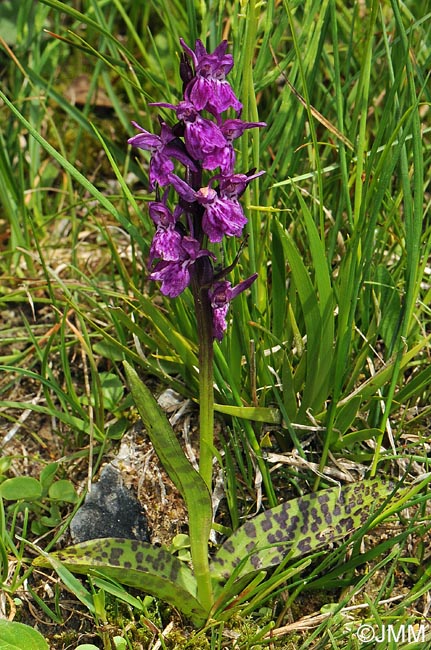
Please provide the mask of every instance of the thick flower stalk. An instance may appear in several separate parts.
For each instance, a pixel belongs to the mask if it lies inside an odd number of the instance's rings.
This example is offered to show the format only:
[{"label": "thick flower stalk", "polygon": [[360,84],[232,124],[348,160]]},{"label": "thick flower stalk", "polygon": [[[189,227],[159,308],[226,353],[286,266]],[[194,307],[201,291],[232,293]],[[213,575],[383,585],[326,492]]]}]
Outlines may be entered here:
[{"label": "thick flower stalk", "polygon": [[[241,238],[247,221],[239,199],[249,183],[264,172],[235,173],[235,156],[234,141],[248,129],[265,126],[264,122],[246,122],[240,119],[242,105],[226,78],[233,66],[233,57],[226,53],[228,43],[224,40],[212,53],[208,53],[201,41],[197,39],[194,51],[181,39],[182,54],[179,73],[183,82],[183,97],[178,104],[162,103],[152,104],[173,110],[172,127],[160,119],[160,135],[151,134],[134,122],[139,132],[128,141],[131,145],[150,152],[149,177],[150,190],[156,190],[156,200],[149,203],[149,214],[156,228],[150,250],[150,279],[161,282],[160,289],[164,295],[175,298],[189,286],[194,296],[199,342],[200,417],[200,472],[211,492],[213,451],[213,339],[221,341],[227,328],[230,303],[240,293],[250,287],[258,275],[254,274],[233,287],[226,277],[234,265],[221,269],[215,254],[210,249],[212,244],[221,242],[226,237]],[[174,193],[177,197],[174,207],[168,205],[168,198]],[[224,115],[227,111],[233,112],[235,117]]]}]

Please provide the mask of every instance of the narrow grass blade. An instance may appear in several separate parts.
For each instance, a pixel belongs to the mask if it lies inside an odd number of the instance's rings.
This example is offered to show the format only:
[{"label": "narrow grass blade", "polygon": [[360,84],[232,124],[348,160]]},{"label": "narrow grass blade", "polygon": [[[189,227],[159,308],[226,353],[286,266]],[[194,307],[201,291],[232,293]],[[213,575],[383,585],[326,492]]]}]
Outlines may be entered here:
[{"label": "narrow grass blade", "polygon": [[0,91],[0,97],[12,112],[35,140],[77,181],[111,214],[136,241],[144,251],[146,245],[141,234],[136,226],[131,223],[120,211],[116,209],[109,199],[101,192],[82,174],[40,134],[20,112],[2,91]]},{"label": "narrow grass blade", "polygon": [[214,406],[216,411],[230,416],[253,421],[270,423],[275,424],[281,424],[281,416],[280,412],[277,408],[265,407],[245,407],[216,404]]}]

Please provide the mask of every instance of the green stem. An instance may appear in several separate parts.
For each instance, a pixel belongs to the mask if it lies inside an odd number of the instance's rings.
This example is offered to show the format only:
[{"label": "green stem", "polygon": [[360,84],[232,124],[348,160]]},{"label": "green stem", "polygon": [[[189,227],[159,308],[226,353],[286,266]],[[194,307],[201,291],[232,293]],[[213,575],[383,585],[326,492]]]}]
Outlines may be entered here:
[{"label": "green stem", "polygon": [[197,591],[198,599],[207,612],[209,612],[213,603],[213,596],[211,575],[209,565],[208,542],[208,538],[202,530],[202,528],[195,528],[191,524],[191,520],[189,520],[189,528],[190,546],[193,569],[197,585]]},{"label": "green stem", "polygon": [[193,285],[199,344],[199,395],[200,417],[200,448],[199,471],[207,486],[210,493],[212,492],[213,441],[214,423],[213,356],[213,337],[212,310],[207,288],[202,287],[197,277]]},{"label": "green stem", "polygon": [[[200,417],[200,445],[199,472],[207,487],[210,495],[212,494],[213,439],[214,433],[214,401],[213,378],[213,334],[212,311],[208,290],[205,284],[206,272],[208,268],[206,264],[207,260],[197,260],[192,275],[192,288],[196,313],[199,348],[199,395]],[[193,567],[198,586],[198,595],[200,602],[206,606],[212,603],[212,588],[208,554],[209,528],[206,536],[200,527],[195,532],[194,527],[190,526],[190,539]]]}]

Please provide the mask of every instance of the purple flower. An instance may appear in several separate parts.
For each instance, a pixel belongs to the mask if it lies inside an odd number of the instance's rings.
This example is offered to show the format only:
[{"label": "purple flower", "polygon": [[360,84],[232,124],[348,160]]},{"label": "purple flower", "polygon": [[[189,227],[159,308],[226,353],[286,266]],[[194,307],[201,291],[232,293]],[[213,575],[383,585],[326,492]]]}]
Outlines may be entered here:
[{"label": "purple flower", "polygon": [[234,199],[237,200],[244,192],[248,184],[254,179],[264,174],[265,170],[248,175],[246,174],[234,174],[220,178],[220,196],[224,198]]},{"label": "purple flower", "polygon": [[247,122],[240,119],[227,119],[221,124],[220,128],[227,141],[230,142],[242,136],[245,130],[252,128],[262,127],[266,126],[266,122]]},{"label": "purple flower", "polygon": [[211,183],[219,177],[213,177],[209,185],[195,191],[186,183],[174,174],[170,174],[170,181],[178,193],[185,201],[190,202],[196,201],[205,208],[202,219],[202,228],[212,243],[219,242],[222,240],[224,235],[231,236],[241,236],[243,228],[247,222],[240,204],[236,197],[223,196],[216,190],[211,187]]},{"label": "purple flower", "polygon": [[205,209],[202,220],[202,227],[211,242],[220,242],[224,236],[233,236],[240,237],[247,220],[244,215],[242,207],[236,198],[229,198],[220,196],[217,191],[208,186],[200,189],[196,194],[197,201],[204,206]]},{"label": "purple flower", "polygon": [[176,229],[177,221],[182,211],[178,206],[173,214],[166,206],[164,199],[163,202],[149,202],[149,213],[151,218],[157,227],[152,242],[150,250],[150,263],[156,257],[166,261],[175,261],[179,260],[182,254],[181,240],[182,240],[181,234]]},{"label": "purple flower", "polygon": [[196,171],[196,166],[186,152],[183,144],[172,132],[171,128],[164,122],[161,125],[161,135],[159,136],[152,134],[144,129],[135,122],[131,123],[142,132],[128,139],[128,143],[141,149],[150,151],[152,155],[150,162],[149,175],[150,187],[151,191],[156,183],[163,186],[169,183],[168,175],[174,170],[174,164],[170,158],[176,158],[178,161]]},{"label": "purple flower", "polygon": [[199,111],[205,109],[217,116],[230,107],[239,113],[242,109],[242,104],[237,98],[229,83],[224,79],[233,67],[233,57],[226,53],[227,41],[222,41],[212,54],[208,54],[201,40],[196,40],[195,51],[188,47],[182,38],[180,42],[184,50],[192,59],[195,71],[195,76],[187,85],[185,92],[185,98],[191,101]]},{"label": "purple flower", "polygon": [[219,281],[215,283],[209,291],[209,297],[211,302],[211,306],[213,310],[213,337],[221,341],[227,328],[227,323],[226,319],[230,303],[235,297],[249,287],[255,280],[258,276],[254,274],[247,279],[239,283],[236,287],[232,288],[230,281]]},{"label": "purple flower", "polygon": [[220,129],[225,138],[226,142],[224,149],[218,153],[218,165],[217,165],[211,169],[215,169],[216,166],[220,166],[220,170],[223,175],[228,175],[233,174],[235,162],[235,154],[233,146],[233,140],[241,137],[246,129],[266,126],[266,123],[262,122],[246,122],[239,119],[227,119],[220,125]]},{"label": "purple flower", "polygon": [[[247,220],[238,199],[244,191],[251,180],[266,172],[262,171],[248,176],[244,174],[235,174],[227,177],[215,176],[210,180],[208,186],[201,188],[197,191],[193,190],[187,183],[174,174],[170,174],[170,181],[179,195],[187,202],[197,202],[205,208],[202,219],[202,228],[212,243],[220,242],[225,235],[240,237]],[[211,185],[219,178],[219,189],[214,189]]]},{"label": "purple flower", "polygon": [[195,160],[199,162],[204,169],[213,170],[220,166],[223,155],[227,142],[220,128],[212,121],[202,117],[191,102],[187,101],[182,101],[178,105],[174,105],[167,103],[155,103],[154,105],[170,108],[176,111],[177,118],[184,123],[184,132],[185,146],[189,155]]},{"label": "purple flower", "polygon": [[215,181],[217,177],[212,178],[208,187],[200,189],[196,194],[197,201],[205,206],[205,210],[202,221],[202,225],[204,232],[208,235],[210,242],[217,242],[221,241],[224,235],[231,236],[241,236],[243,228],[247,222],[241,205],[238,200],[251,180],[265,173],[266,172],[262,171],[248,176],[245,174],[235,174],[226,177],[220,176],[220,180],[218,192],[211,188],[211,184]]},{"label": "purple flower", "polygon": [[152,280],[161,281],[161,292],[165,295],[171,297],[175,297],[182,293],[190,283],[190,268],[198,258],[205,256],[213,256],[209,251],[200,249],[199,242],[192,237],[184,236],[181,241],[180,251],[180,255],[178,259],[174,261],[163,260],[157,263],[149,277]]}]

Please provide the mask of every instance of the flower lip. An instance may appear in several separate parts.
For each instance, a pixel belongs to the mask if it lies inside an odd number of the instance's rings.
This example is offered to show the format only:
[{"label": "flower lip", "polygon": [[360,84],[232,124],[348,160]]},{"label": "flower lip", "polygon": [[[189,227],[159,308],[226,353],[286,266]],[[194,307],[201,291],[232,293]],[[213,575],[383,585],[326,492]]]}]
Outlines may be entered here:
[{"label": "flower lip", "polygon": [[149,276],[151,280],[161,281],[161,292],[165,295],[171,297],[176,297],[182,293],[190,283],[191,279],[190,270],[196,260],[202,257],[214,257],[212,253],[205,249],[201,249],[199,242],[192,237],[188,236],[183,236],[179,244],[178,255],[177,259],[163,259],[156,264]]}]

